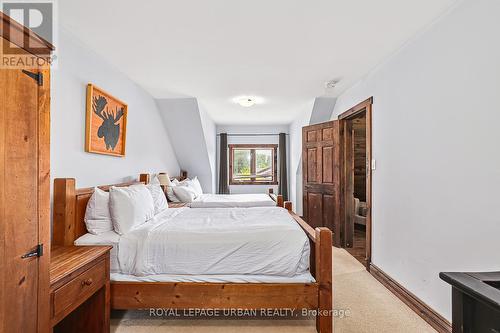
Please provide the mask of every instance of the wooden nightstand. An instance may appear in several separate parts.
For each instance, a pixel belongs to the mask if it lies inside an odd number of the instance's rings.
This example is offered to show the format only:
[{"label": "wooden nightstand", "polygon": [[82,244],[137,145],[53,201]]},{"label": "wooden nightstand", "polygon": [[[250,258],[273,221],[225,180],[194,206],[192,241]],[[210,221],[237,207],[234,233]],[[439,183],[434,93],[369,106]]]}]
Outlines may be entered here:
[{"label": "wooden nightstand", "polygon": [[54,332],[90,332],[94,333],[110,331],[110,284],[109,275],[110,259],[109,252],[112,246],[53,246],[51,251],[50,282],[51,325]]},{"label": "wooden nightstand", "polygon": [[186,203],[182,202],[168,202],[169,209],[170,208],[178,208],[185,207],[186,205]]}]

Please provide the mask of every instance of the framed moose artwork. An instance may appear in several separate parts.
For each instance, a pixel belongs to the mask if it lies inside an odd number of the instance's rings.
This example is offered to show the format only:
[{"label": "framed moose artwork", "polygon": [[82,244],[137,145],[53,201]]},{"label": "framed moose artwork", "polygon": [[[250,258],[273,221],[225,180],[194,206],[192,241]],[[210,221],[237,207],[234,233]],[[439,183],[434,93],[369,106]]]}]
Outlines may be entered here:
[{"label": "framed moose artwork", "polygon": [[87,91],[86,118],[86,130],[85,151],[93,153],[103,154],[124,157],[125,153],[127,114],[127,104],[112,96],[101,89],[91,84],[87,84]]}]

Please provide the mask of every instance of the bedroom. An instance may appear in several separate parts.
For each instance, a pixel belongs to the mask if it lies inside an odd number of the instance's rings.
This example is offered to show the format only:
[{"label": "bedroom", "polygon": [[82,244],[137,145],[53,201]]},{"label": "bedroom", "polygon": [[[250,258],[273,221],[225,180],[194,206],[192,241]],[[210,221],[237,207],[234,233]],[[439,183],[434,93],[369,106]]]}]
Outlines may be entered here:
[{"label": "bedroom", "polygon": [[[498,113],[493,103],[500,89],[499,2],[495,0],[383,1],[251,2],[149,2],[142,4],[91,1],[49,2],[51,8],[20,1],[2,3],[2,42],[0,146],[1,266],[0,319],[2,332],[62,331],[305,332],[487,332],[498,328],[498,285],[500,224],[495,213],[500,161],[496,153]],[[362,156],[351,160],[347,112],[365,112],[365,178],[359,173]],[[459,306],[476,299],[451,290],[460,277],[481,284],[483,306],[475,304],[474,318]],[[80,237],[94,233],[92,221],[103,222],[105,230],[117,239],[100,246],[70,247]],[[89,202],[98,202],[98,196],[110,198],[102,217],[90,218]],[[351,255],[356,236],[363,235],[365,247]],[[147,250],[156,258],[169,253],[171,262],[149,261]],[[22,66],[35,55],[46,62]],[[480,272],[484,274],[445,275],[441,272]],[[52,36],[39,28],[50,21]],[[146,234],[156,235],[149,244],[141,238]],[[353,222],[353,214],[364,220],[365,224]],[[104,187],[124,183],[131,186]]]}]

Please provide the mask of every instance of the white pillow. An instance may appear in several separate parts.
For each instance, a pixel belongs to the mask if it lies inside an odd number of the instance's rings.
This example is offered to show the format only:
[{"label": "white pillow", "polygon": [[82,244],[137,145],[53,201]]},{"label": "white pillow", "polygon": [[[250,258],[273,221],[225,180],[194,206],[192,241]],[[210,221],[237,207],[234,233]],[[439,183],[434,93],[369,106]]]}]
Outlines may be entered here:
[{"label": "white pillow", "polygon": [[105,232],[113,230],[113,226],[109,209],[109,193],[102,190],[96,187],[92,195],[87,204],[84,220],[87,228],[87,231],[92,234],[97,235],[101,234]]},{"label": "white pillow", "polygon": [[190,203],[194,201],[196,199],[197,195],[194,189],[188,186],[175,186],[174,185],[173,190],[177,198],[182,202],[186,203]]},{"label": "white pillow", "polygon": [[178,199],[174,193],[173,189],[175,186],[179,186],[181,183],[176,179],[172,180],[174,181],[170,181],[169,185],[167,185],[167,196],[170,201],[175,202],[180,202],[179,197]]},{"label": "white pillow", "polygon": [[197,196],[201,196],[203,194],[203,190],[199,181],[196,175],[189,183],[189,187],[190,186],[194,189],[197,194]]},{"label": "white pillow", "polygon": [[110,187],[110,193],[109,208],[114,228],[117,233],[121,235],[125,234],[153,218],[155,214],[153,197],[144,184],[125,187]]},{"label": "white pillow", "polygon": [[168,204],[163,190],[160,185],[159,179],[155,176],[154,176],[151,182],[147,185],[146,186],[148,190],[149,190],[151,194],[153,199],[154,205],[155,214],[157,214],[168,208]]}]

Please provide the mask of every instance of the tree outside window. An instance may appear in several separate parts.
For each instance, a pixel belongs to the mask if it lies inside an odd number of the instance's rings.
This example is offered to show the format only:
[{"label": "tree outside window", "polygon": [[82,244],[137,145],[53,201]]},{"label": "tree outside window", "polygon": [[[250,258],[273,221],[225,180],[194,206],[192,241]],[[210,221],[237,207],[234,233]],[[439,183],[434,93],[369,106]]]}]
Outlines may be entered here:
[{"label": "tree outside window", "polygon": [[238,144],[229,145],[230,151],[230,185],[255,184],[277,184],[277,145],[269,144],[258,145]]}]

